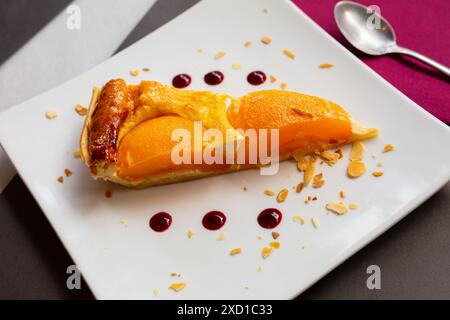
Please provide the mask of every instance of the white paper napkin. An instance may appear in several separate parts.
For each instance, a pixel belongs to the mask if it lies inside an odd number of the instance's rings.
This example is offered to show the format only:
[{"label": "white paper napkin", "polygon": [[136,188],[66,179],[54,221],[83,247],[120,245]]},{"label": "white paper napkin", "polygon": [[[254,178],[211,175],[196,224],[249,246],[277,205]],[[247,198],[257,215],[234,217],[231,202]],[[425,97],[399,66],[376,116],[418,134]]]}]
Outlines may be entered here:
[{"label": "white paper napkin", "polygon": [[[24,101],[80,74],[111,56],[150,8],[156,0],[113,0],[75,0],[40,31],[17,52],[0,67],[0,111]],[[0,194],[15,174],[15,170],[4,152],[0,146]]]}]

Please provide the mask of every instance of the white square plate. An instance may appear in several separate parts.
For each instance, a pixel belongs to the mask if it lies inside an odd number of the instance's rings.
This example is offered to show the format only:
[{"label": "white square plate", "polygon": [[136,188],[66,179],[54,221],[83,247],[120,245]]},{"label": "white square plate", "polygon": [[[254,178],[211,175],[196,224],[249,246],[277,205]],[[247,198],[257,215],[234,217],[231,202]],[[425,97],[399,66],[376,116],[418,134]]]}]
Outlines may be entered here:
[{"label": "white square plate", "polygon": [[[289,1],[271,0],[205,0],[157,31],[83,75],[1,114],[0,135],[1,143],[84,276],[97,299],[126,298],[153,299],[153,288],[160,288],[160,298],[207,299],[236,299],[293,298],[407,214],[441,187],[450,177],[450,129],[416,105],[357,59],[322,30]],[[145,77],[169,84],[176,73],[187,72],[193,76],[192,89],[210,89],[202,81],[203,74],[215,69],[225,72],[225,82],[214,89],[240,95],[256,89],[246,83],[247,72],[258,69],[277,76],[280,82],[286,82],[290,89],[330,99],[345,107],[355,119],[380,129],[380,137],[367,142],[365,161],[370,170],[359,179],[350,180],[345,176],[346,159],[333,167],[319,166],[327,182],[321,189],[306,189],[300,194],[291,193],[285,203],[277,204],[274,198],[262,195],[265,188],[276,190],[296,185],[303,178],[292,162],[284,162],[276,176],[261,176],[257,169],[189,182],[135,191],[92,180],[87,169],[71,153],[76,150],[83,119],[72,109],[76,103],[88,104],[92,85],[100,86],[111,78],[122,77],[134,84]],[[281,247],[263,262],[260,249],[270,242],[270,231],[261,229],[256,222],[256,216],[263,208],[277,206],[285,215],[279,227]],[[228,215],[227,224],[218,232],[207,231],[201,225],[202,215],[211,210],[221,210]],[[169,211],[175,220],[169,231],[159,234],[148,228],[148,219],[157,211]],[[347,192],[346,202],[356,202],[360,207],[342,216],[326,213],[325,203],[339,200],[340,189]],[[178,294],[167,289],[170,283],[184,281],[188,286]],[[371,174],[380,160],[385,164],[383,178],[374,178]],[[75,171],[62,185],[56,181],[66,167]],[[129,70],[150,67],[152,71],[130,78]],[[50,121],[43,116],[48,109],[57,110],[59,117]],[[294,223],[291,217],[299,213],[306,218],[305,226]],[[389,142],[395,145],[396,151],[384,154],[380,150]],[[298,54],[294,61],[282,54],[285,47]],[[229,250],[236,247],[243,247],[242,254],[230,257]],[[259,39],[266,34],[274,39],[270,45],[262,44]],[[213,56],[219,49],[227,52],[224,58],[215,61]],[[304,205],[307,195],[317,195],[319,200]],[[318,65],[325,62],[335,64],[333,69],[319,69]],[[314,215],[321,226],[315,230],[309,221]],[[107,200],[103,194],[107,188],[113,188],[113,197]],[[230,65],[238,60],[244,67],[234,71]],[[170,278],[170,272],[182,273],[182,278]],[[260,89],[278,87],[268,81]],[[216,241],[219,233],[225,233],[225,241]],[[243,45],[248,39],[254,43],[248,49]],[[187,230],[195,232],[192,239],[187,238]]]}]

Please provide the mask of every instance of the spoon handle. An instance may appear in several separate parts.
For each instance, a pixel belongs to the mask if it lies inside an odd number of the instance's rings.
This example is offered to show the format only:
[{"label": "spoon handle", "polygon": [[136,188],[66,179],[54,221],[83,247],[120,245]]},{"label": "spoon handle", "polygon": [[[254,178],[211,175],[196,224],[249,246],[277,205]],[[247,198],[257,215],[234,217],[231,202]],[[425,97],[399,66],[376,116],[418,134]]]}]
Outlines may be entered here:
[{"label": "spoon handle", "polygon": [[426,57],[426,56],[412,50],[405,48],[397,46],[391,50],[391,52],[405,54],[413,57],[431,66],[445,74],[450,77],[450,68],[447,67],[430,58]]}]

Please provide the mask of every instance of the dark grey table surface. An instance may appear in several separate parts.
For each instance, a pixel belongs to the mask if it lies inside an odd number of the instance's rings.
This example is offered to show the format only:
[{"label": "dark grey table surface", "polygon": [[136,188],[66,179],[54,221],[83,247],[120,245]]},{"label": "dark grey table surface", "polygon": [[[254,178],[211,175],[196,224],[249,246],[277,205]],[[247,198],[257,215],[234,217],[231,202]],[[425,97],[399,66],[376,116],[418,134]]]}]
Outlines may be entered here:
[{"label": "dark grey table surface", "polygon": [[[304,299],[450,299],[450,184],[447,185],[400,222],[298,297]],[[67,290],[66,285],[66,267],[74,264],[35,201],[20,178],[16,176],[12,182],[0,197],[0,299],[94,299],[93,295],[83,281],[81,290]],[[0,0],[0,64],[16,51],[55,15],[66,7],[71,2],[67,0],[20,0],[10,1]],[[121,49],[126,47],[184,11],[199,0],[159,0],[122,44]],[[369,265],[378,265],[381,269],[381,290],[369,290],[366,285],[367,275],[366,270]]]}]

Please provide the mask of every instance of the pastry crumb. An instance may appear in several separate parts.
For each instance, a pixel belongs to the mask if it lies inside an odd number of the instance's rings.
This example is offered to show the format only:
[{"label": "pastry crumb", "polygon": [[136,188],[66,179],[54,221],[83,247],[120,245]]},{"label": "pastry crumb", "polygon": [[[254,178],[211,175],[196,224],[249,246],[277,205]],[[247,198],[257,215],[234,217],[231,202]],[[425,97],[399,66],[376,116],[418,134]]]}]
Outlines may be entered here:
[{"label": "pastry crumb", "polygon": [[234,70],[238,70],[242,68],[242,64],[240,62],[236,62],[232,64],[232,67]]},{"label": "pastry crumb", "polygon": [[287,84],[285,83],[280,83],[280,87],[283,91],[284,90],[287,88]]},{"label": "pastry crumb", "polygon": [[319,223],[316,217],[315,216],[311,218],[311,222],[314,228],[317,229],[319,227]]},{"label": "pastry crumb", "polygon": [[169,275],[172,277],[174,277],[178,275],[177,273],[173,272]]},{"label": "pastry crumb", "polygon": [[383,153],[389,152],[395,149],[395,147],[391,144],[387,144],[383,149]]},{"label": "pastry crumb", "polygon": [[272,241],[271,243],[270,241],[270,245],[272,248],[279,249],[281,245],[280,242],[276,241]]},{"label": "pastry crumb", "polygon": [[264,195],[265,194],[269,196],[273,196],[276,194],[270,189],[265,189],[264,191]]},{"label": "pastry crumb", "polygon": [[329,63],[323,63],[319,65],[319,68],[325,69],[334,67],[334,65]]},{"label": "pastry crumb", "polygon": [[272,238],[275,240],[279,238],[280,234],[277,232],[274,231],[270,234],[272,234]]},{"label": "pastry crumb", "polygon": [[235,248],[230,251],[230,255],[233,256],[241,253],[242,251],[242,249],[238,247],[239,248]]},{"label": "pastry crumb", "polygon": [[[322,187],[325,182],[325,180],[323,178],[323,174],[321,173],[314,175],[312,186],[314,188],[318,188]],[[312,199],[307,199],[310,200]]]},{"label": "pastry crumb", "polygon": [[340,198],[345,198],[346,196],[346,192],[344,191],[340,191],[339,194]]},{"label": "pastry crumb", "polygon": [[169,289],[170,289],[176,292],[178,292],[182,290],[186,287],[187,284],[185,283],[175,283],[171,285],[170,284]]},{"label": "pastry crumb", "polygon": [[187,232],[187,235],[189,239],[192,238],[192,237],[194,233],[190,230]]},{"label": "pastry crumb", "polygon": [[45,117],[50,120],[51,120],[57,117],[58,115],[58,113],[57,112],[53,110],[50,110],[45,113]]},{"label": "pastry crumb", "polygon": [[326,204],[326,209],[338,215],[344,215],[348,210],[346,206],[341,202],[339,203],[335,203],[331,202],[331,203]]},{"label": "pastry crumb", "polygon": [[339,159],[343,158],[343,153],[342,149],[338,149],[334,152],[337,153],[339,155]]},{"label": "pastry crumb", "polygon": [[292,59],[295,59],[296,56],[294,52],[288,49],[284,49],[283,51],[284,55]]},{"label": "pastry crumb", "polygon": [[251,46],[252,42],[250,41],[246,41],[244,44],[245,47],[247,47]]},{"label": "pastry crumb", "polygon": [[383,176],[384,172],[380,171],[376,171],[371,174],[375,177],[379,177]]},{"label": "pastry crumb", "polygon": [[364,163],[360,161],[350,161],[349,166],[348,164],[347,172],[348,176],[352,178],[356,178],[360,176],[365,173],[367,169]]},{"label": "pastry crumb", "polygon": [[225,56],[226,54],[226,52],[224,51],[219,51],[215,53],[214,57],[216,60],[221,58]]},{"label": "pastry crumb", "polygon": [[221,241],[225,239],[225,235],[224,234],[220,234],[217,239],[217,240]]},{"label": "pastry crumb", "polygon": [[266,45],[271,43],[272,41],[271,37],[267,36],[265,36],[261,38],[261,41],[263,44],[267,44]]},{"label": "pastry crumb", "polygon": [[74,108],[77,113],[81,116],[86,116],[88,112],[88,109],[80,104],[77,104]]},{"label": "pastry crumb", "polygon": [[64,181],[64,177],[63,176],[59,176],[57,179],[58,182],[63,183]]},{"label": "pastry crumb", "polygon": [[70,177],[73,173],[70,169],[66,168],[65,167],[64,172],[66,176],[66,177]]},{"label": "pastry crumb", "polygon": [[140,73],[140,71],[136,69],[132,70],[128,73],[132,76],[135,77],[139,75]]},{"label": "pastry crumb", "polygon": [[270,256],[273,250],[273,248],[271,247],[264,247],[262,250],[262,255],[263,259],[265,259]]},{"label": "pastry crumb", "polygon": [[287,188],[284,188],[278,193],[277,198],[277,202],[279,202],[280,203],[285,201],[288,195],[289,191]]},{"label": "pastry crumb", "polygon": [[277,79],[274,75],[270,75],[270,82],[272,83],[274,83],[278,80]]}]

